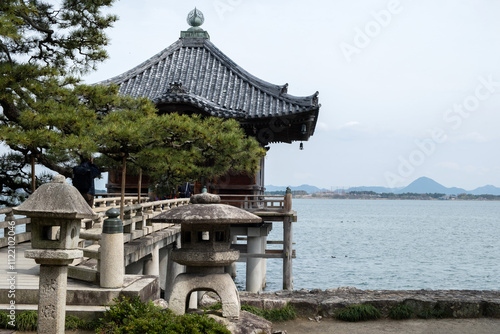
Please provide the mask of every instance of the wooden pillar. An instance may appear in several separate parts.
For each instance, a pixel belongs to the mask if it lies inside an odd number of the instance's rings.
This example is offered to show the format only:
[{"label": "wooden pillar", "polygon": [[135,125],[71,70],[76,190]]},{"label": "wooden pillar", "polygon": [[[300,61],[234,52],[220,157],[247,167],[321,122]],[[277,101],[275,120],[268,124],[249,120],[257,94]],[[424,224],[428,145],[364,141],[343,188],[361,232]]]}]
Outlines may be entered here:
[{"label": "wooden pillar", "polygon": [[169,300],[173,290],[175,279],[179,274],[185,272],[185,267],[173,261],[172,260],[171,253],[174,248],[181,248],[181,238],[179,233],[176,238],[176,241],[172,244],[168,246],[168,264],[166,281],[165,286],[166,284],[165,295],[165,300]]},{"label": "wooden pillar", "polygon": [[[262,289],[266,289],[265,288],[267,284],[267,260],[266,258],[262,258],[261,260],[261,264],[262,268],[261,267],[262,279]],[[267,243],[267,235],[261,237],[261,253],[264,254],[266,253]]]},{"label": "wooden pillar", "polygon": [[292,203],[292,197],[291,190],[288,186],[284,199],[284,206],[283,211],[290,214],[284,217],[283,222],[283,264],[283,290],[293,290],[293,276],[292,267],[293,237],[292,222],[293,224]]},{"label": "wooden pillar", "polygon": [[[236,278],[237,274],[237,266],[236,261],[225,267],[225,272],[229,274],[233,279]],[[237,235],[235,234],[233,235],[232,233],[231,237],[232,243],[233,245],[237,244]]]},{"label": "wooden pillar", "polygon": [[287,186],[285,197],[284,195],[284,199],[283,212],[287,213],[292,211],[292,196],[291,189],[288,187]]},{"label": "wooden pillar", "polygon": [[164,247],[159,250],[159,273],[160,287],[163,292],[167,291],[166,290],[167,272],[168,268],[169,252],[168,246]]},{"label": "wooden pillar", "polygon": [[160,261],[159,248],[158,244],[154,244],[153,249],[151,253],[151,257],[144,261],[144,267],[143,271],[144,275],[154,275],[156,276],[160,274]]},{"label": "wooden pillar", "polygon": [[[262,259],[257,257],[247,257],[246,280],[246,291],[256,293],[262,290]],[[262,236],[250,236],[250,233],[248,233],[247,240],[247,250],[248,254],[256,255],[261,254],[262,246]],[[252,228],[248,228],[249,230]]]},{"label": "wooden pillar", "polygon": [[283,222],[283,240],[284,244],[283,251],[284,249],[283,260],[283,290],[293,290],[293,284],[292,261],[292,224],[293,220],[291,216],[285,216]]}]

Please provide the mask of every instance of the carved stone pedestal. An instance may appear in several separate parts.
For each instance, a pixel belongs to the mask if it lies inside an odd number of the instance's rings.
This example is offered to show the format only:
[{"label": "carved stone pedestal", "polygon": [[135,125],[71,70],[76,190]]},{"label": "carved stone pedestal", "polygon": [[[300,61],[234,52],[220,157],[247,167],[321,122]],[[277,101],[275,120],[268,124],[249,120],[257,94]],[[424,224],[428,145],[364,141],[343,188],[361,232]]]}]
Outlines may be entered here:
[{"label": "carved stone pedestal", "polygon": [[79,250],[43,250],[36,249],[25,251],[25,257],[34,259],[40,266],[39,296],[38,311],[38,333],[49,334],[65,334],[65,314],[68,266],[75,258],[79,258],[83,256],[83,252]]}]

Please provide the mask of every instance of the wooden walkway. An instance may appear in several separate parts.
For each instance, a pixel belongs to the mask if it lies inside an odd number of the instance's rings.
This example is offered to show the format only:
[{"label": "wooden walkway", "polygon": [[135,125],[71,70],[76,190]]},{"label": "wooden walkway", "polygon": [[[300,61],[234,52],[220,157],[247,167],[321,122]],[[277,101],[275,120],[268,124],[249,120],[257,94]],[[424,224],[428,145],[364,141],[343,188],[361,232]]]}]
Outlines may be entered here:
[{"label": "wooden walkway", "polygon": [[[24,257],[24,251],[31,248],[31,243],[27,242],[17,245],[13,248],[14,253],[6,247],[4,248],[0,248],[0,289],[9,289],[9,278],[15,277],[15,285],[24,288],[34,288],[38,289],[39,265],[37,265],[33,259],[28,259]],[[14,265],[12,268],[12,255],[14,255]]]}]

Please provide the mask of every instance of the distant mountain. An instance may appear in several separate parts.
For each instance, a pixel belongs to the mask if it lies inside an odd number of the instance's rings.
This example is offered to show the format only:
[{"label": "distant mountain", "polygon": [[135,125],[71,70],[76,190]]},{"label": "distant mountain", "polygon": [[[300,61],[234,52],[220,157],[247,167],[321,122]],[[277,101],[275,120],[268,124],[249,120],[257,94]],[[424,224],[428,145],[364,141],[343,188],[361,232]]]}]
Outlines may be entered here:
[{"label": "distant mountain", "polygon": [[[490,185],[483,186],[470,191],[468,191],[462,188],[452,187],[449,188],[442,185],[430,178],[426,177],[420,177],[405,187],[397,188],[391,188],[376,186],[370,186],[352,187],[344,190],[345,192],[358,191],[372,191],[378,193],[393,193],[397,194],[406,193],[416,193],[420,194],[431,193],[442,193],[448,195],[456,195],[466,193],[466,194],[479,195],[487,194],[500,196],[500,188]],[[318,187],[304,184],[300,186],[291,186],[292,191],[297,190],[303,190],[310,194],[318,192],[326,192],[330,190]],[[266,191],[285,191],[287,186],[280,186],[266,185]]]},{"label": "distant mountain", "polygon": [[376,193],[393,193],[401,188],[391,188],[376,186],[370,186],[372,187],[365,186],[361,186],[359,187],[352,187],[347,190],[347,192],[355,191],[359,191],[368,192],[372,191]]},{"label": "distant mountain", "polygon": [[481,195],[485,194],[496,195],[500,195],[500,188],[496,187],[492,185],[485,185],[487,186],[480,187],[466,193],[468,193],[474,195]]},{"label": "distant mountain", "polygon": [[[291,190],[294,191],[301,190],[305,191],[310,194],[318,192],[320,192],[329,191],[326,189],[321,189],[315,186],[304,184],[305,185],[297,186],[290,186]],[[270,192],[275,191],[285,191],[287,187],[285,186],[280,186],[266,185],[265,187],[267,192],[268,191]]]},{"label": "distant mountain", "polygon": [[455,195],[468,192],[465,189],[453,187],[454,188],[448,188],[427,177],[420,177],[407,186],[395,192],[396,193],[416,193],[420,194],[429,193],[442,193],[448,195]]}]

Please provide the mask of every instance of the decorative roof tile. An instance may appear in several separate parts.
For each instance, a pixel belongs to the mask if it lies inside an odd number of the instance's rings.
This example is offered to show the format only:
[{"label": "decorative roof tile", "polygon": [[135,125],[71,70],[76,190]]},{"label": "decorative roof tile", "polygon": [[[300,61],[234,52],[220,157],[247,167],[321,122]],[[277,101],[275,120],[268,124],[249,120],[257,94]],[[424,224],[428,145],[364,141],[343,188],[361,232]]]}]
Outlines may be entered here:
[{"label": "decorative roof tile", "polygon": [[282,85],[275,85],[260,79],[254,76],[240,67],[224,54],[207,38],[181,38],[156,55],[132,69],[118,76],[99,83],[104,85],[117,84],[121,94],[137,97],[146,97],[152,100],[158,105],[176,103],[187,103],[199,108],[212,115],[220,117],[247,119],[253,119],[275,117],[311,112],[318,112],[320,105],[318,101],[318,92],[310,96],[298,97],[287,94],[288,84]]}]

